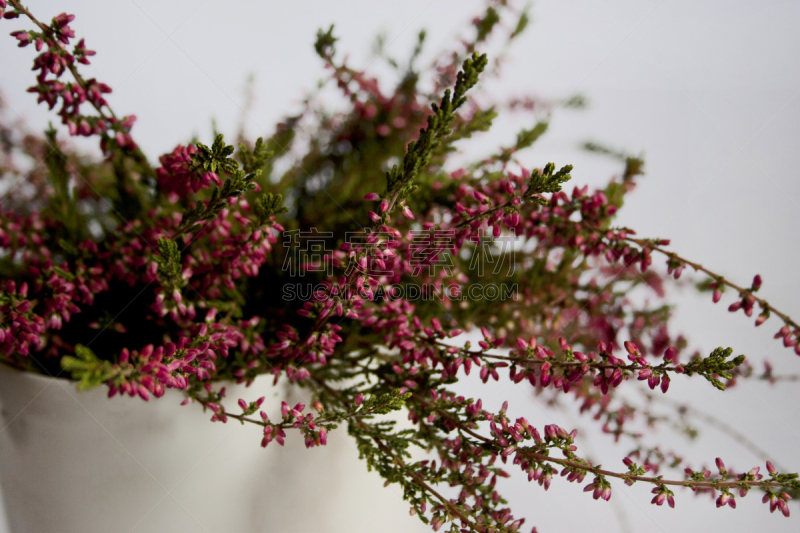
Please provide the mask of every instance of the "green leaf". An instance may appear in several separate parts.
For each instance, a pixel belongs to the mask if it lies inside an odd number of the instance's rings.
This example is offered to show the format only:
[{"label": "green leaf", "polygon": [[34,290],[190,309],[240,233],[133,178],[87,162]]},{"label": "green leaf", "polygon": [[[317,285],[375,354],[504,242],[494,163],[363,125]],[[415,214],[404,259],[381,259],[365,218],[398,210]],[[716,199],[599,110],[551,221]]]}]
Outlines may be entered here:
[{"label": "green leaf", "polygon": [[526,6],[526,7],[521,14],[516,26],[513,32],[511,33],[510,38],[513,39],[523,33],[529,24],[530,20],[528,12],[530,6]]},{"label": "green leaf", "polygon": [[78,344],[75,348],[75,357],[71,356],[63,356],[61,359],[61,365],[64,370],[71,373],[73,379],[79,382],[77,386],[79,391],[88,390],[103,384],[113,376],[113,369],[112,364],[108,361],[100,360],[88,347]]},{"label": "green leaf", "polygon": [[519,150],[530,147],[542,135],[547,131],[548,126],[548,122],[540,122],[530,129],[524,129],[517,134],[517,138],[514,149]]},{"label": "green leaf", "polygon": [[162,280],[166,282],[175,284],[181,282],[181,255],[177,243],[167,238],[158,238],[158,253],[160,254],[152,257],[158,263],[158,273]]},{"label": "green leaf", "polygon": [[339,39],[333,36],[334,25],[332,23],[326,33],[321,29],[318,30],[314,47],[315,51],[322,58],[334,56],[335,52],[335,42]]}]

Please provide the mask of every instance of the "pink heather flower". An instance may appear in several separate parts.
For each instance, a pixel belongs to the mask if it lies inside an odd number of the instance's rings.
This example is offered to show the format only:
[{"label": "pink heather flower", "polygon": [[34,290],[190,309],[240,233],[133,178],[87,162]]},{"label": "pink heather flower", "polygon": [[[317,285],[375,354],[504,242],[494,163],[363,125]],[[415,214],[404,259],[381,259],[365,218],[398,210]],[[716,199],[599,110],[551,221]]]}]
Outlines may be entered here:
[{"label": "pink heather flower", "polygon": [[52,19],[58,27],[62,28],[71,22],[75,19],[75,15],[64,13],[63,12]]},{"label": "pink heather flower", "polygon": [[18,46],[21,47],[27,46],[31,42],[31,38],[30,34],[26,31],[15,31],[10,34],[15,37],[19,42]]},{"label": "pink heather flower", "polygon": [[356,406],[360,406],[363,402],[363,393],[360,393],[355,397],[354,402]]},{"label": "pink heather flower", "polygon": [[633,343],[629,341],[625,341],[624,346],[627,352],[632,355],[635,355],[639,353],[639,350],[637,346]]},{"label": "pink heather flower", "polygon": [[788,518],[790,515],[790,511],[788,507],[788,506],[784,500],[779,500],[778,503],[778,507],[781,511],[784,516]]},{"label": "pink heather flower", "polygon": [[777,502],[778,498],[775,494],[765,493],[762,499],[762,503],[766,503],[769,502],[770,504],[770,512],[774,512],[774,511],[777,506]]},{"label": "pink heather flower", "polygon": [[717,457],[715,461],[718,469],[721,475],[723,475],[723,476],[727,474],[727,471],[724,463],[721,459],[721,458]]},{"label": "pink heather flower", "polygon": [[364,197],[365,200],[372,201],[378,200],[381,197],[377,194],[379,193],[372,192],[367,194]]},{"label": "pink heather flower", "polygon": [[191,156],[197,152],[194,144],[187,147],[179,145],[171,153],[163,155],[159,158],[162,166],[156,169],[156,178],[162,191],[169,195],[173,195],[174,199],[187,196],[191,193],[207,187],[213,182],[218,185],[221,183],[217,174],[210,172],[199,174],[190,170]]},{"label": "pink heather flower", "polygon": [[789,326],[784,326],[775,334],[774,338],[777,339],[781,337],[784,337],[789,334],[790,330]]},{"label": "pink heather flower", "polygon": [[712,299],[713,301],[713,303],[717,303],[721,300],[722,294],[721,290],[718,289],[714,291]]}]

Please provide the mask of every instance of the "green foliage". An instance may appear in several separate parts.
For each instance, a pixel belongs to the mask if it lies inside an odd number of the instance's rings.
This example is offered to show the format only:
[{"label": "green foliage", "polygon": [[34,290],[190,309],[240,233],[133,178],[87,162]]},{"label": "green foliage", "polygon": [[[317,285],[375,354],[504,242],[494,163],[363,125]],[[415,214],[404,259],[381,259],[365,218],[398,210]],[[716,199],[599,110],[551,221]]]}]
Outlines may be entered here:
[{"label": "green foliage", "polygon": [[[479,42],[486,40],[486,39],[492,31],[495,25],[500,21],[500,17],[497,11],[494,7],[489,7],[483,17],[477,22],[477,34],[476,41]],[[524,30],[524,25],[522,29]]]},{"label": "green foliage", "polygon": [[73,242],[80,242],[86,238],[85,221],[78,211],[75,201],[71,193],[69,183],[70,173],[67,167],[67,156],[60,148],[56,137],[57,131],[51,126],[45,133],[48,145],[48,149],[44,160],[48,170],[48,176],[55,192],[50,198],[50,206],[57,218],[65,227],[65,236]]},{"label": "green foliage", "polygon": [[402,409],[405,405],[406,400],[411,396],[411,392],[401,393],[399,389],[389,393],[381,394],[370,396],[364,399],[361,408],[362,411],[368,412],[372,415],[382,415],[394,411]]},{"label": "green foliage", "polygon": [[547,131],[548,126],[548,122],[540,122],[530,129],[524,129],[518,133],[514,149],[519,150],[524,149],[529,147]]},{"label": "green foliage", "polygon": [[191,170],[196,172],[200,171],[217,173],[223,171],[233,174],[238,172],[239,164],[234,158],[230,157],[234,152],[234,147],[225,143],[222,134],[216,136],[211,148],[199,142],[196,145],[198,151],[192,155]]},{"label": "green foliage", "polygon": [[432,104],[433,114],[428,117],[426,128],[420,130],[419,138],[409,144],[401,165],[395,165],[386,173],[387,187],[387,197],[404,198],[414,191],[413,182],[422,169],[429,165],[434,149],[440,144],[442,138],[448,136],[451,132],[450,126],[455,118],[455,111],[466,102],[466,92],[476,84],[479,76],[486,66],[488,60],[485,54],[480,55],[475,52],[472,57],[465,60],[457,76],[456,84],[451,94],[450,90],[446,91],[439,105]]},{"label": "green foliage", "polygon": [[[644,160],[640,157],[633,156],[621,151],[616,150],[593,142],[586,142],[583,147],[587,151],[609,156],[625,163],[625,169],[622,176],[623,183],[627,183],[636,177],[644,174]],[[607,194],[612,204],[621,207],[622,203],[621,200],[622,194]]]},{"label": "green foliage", "polygon": [[289,210],[283,205],[283,198],[281,194],[274,195],[270,192],[258,197],[254,205],[254,209],[259,218],[260,223],[263,224],[272,217],[283,213]]},{"label": "green foliage", "polygon": [[[452,113],[466,102],[466,94],[477,82],[480,75],[484,70],[488,62],[487,54],[481,54],[473,53],[472,57],[465,60],[458,74],[449,110],[447,110],[445,102],[447,98],[447,94],[443,98],[441,107],[444,114],[442,118],[447,121],[452,120]],[[439,112],[434,106],[434,112]]]},{"label": "green foliage", "polygon": [[[192,167],[195,171],[200,170],[211,172],[224,171],[229,175],[221,187],[214,188],[210,199],[206,202],[199,202],[184,213],[182,222],[174,237],[178,236],[187,231],[197,223],[215,219],[228,204],[228,200],[241,195],[256,188],[255,179],[261,174],[260,170],[250,173],[240,169],[239,164],[234,158],[230,157],[234,151],[234,147],[225,143],[222,135],[218,135],[211,148],[197,142],[199,152],[192,155]],[[255,156],[252,161],[256,161]],[[263,153],[259,157],[263,157]]]},{"label": "green foliage", "polygon": [[273,151],[267,142],[264,142],[260,136],[256,141],[252,151],[243,143],[239,143],[239,157],[243,170],[248,173],[252,173],[263,168],[267,163],[269,159],[273,156]]},{"label": "green foliage", "polygon": [[466,121],[458,126],[450,137],[448,144],[452,144],[453,141],[466,138],[471,138],[474,133],[488,131],[492,126],[494,119],[499,115],[494,107],[490,107],[487,109],[480,109],[476,111],[470,121]]},{"label": "green foliage", "polygon": [[339,39],[333,36],[334,25],[332,23],[328,30],[324,33],[322,29],[318,30],[314,47],[315,50],[318,55],[323,58],[327,58],[332,57],[335,53],[335,42]]},{"label": "green foliage", "polygon": [[412,70],[414,62],[418,59],[422,51],[425,41],[427,33],[424,29],[419,32],[417,37],[417,41],[411,55],[409,59],[409,70]]},{"label": "green foliage", "polygon": [[524,8],[519,18],[516,26],[513,32],[511,33],[510,38],[515,38],[524,32],[528,26],[530,22],[529,9],[530,11],[530,4]]},{"label": "green foliage", "polygon": [[572,96],[565,101],[563,101],[561,105],[565,108],[572,109],[583,109],[587,107],[589,103],[587,98],[581,94],[577,94]]},{"label": "green foliage", "polygon": [[[528,196],[537,195],[543,193],[555,193],[562,190],[561,184],[571,179],[570,173],[573,168],[572,165],[567,165],[555,172],[555,164],[551,162],[545,165],[544,169],[540,172],[538,169],[534,169],[528,183],[528,189],[525,194]],[[546,205],[547,201],[540,197],[534,198],[542,204]]]},{"label": "green foliage", "polygon": [[[723,278],[710,278],[710,277],[694,283],[694,285],[698,292],[710,292],[718,289],[719,290],[724,293],[725,291],[725,286],[723,283]],[[673,268],[676,268],[683,265],[677,261],[672,260],[672,264],[668,265]]]},{"label": "green foliage", "polygon": [[723,349],[722,347],[717,347],[707,358],[693,360],[684,366],[684,372],[688,377],[696,373],[704,377],[718,389],[724,391],[726,386],[717,378],[720,377],[730,380],[734,377],[729,371],[742,364],[745,360],[745,355],[740,355],[728,361],[733,352],[732,348]]},{"label": "green foliage", "polygon": [[111,362],[99,359],[90,348],[78,344],[75,348],[76,357],[64,355],[61,359],[61,365],[64,370],[71,373],[72,379],[78,381],[77,390],[87,390],[101,385],[113,377],[113,366]]},{"label": "green foliage", "polygon": [[267,187],[272,173],[275,161],[286,154],[290,149],[295,138],[295,125],[299,117],[291,117],[285,126],[280,127],[271,137],[259,145],[257,140],[251,155],[242,153],[242,149],[249,152],[246,146],[240,145],[240,152],[239,156],[242,162],[243,171],[256,174],[256,182],[263,188]]},{"label": "green foliage", "polygon": [[166,238],[158,238],[158,249],[159,255],[152,257],[158,263],[158,273],[160,278],[169,284],[173,285],[178,284],[181,280],[181,255],[176,242]]},{"label": "green foliage", "polygon": [[411,430],[394,430],[395,423],[391,421],[382,421],[368,423],[360,420],[356,421],[351,419],[348,424],[348,433],[356,439],[360,459],[365,460],[368,470],[375,470],[389,483],[398,483],[411,486],[414,490],[418,490],[418,486],[412,482],[404,473],[407,469],[402,463],[402,458],[410,457],[408,450],[412,445],[416,446],[420,445],[413,437],[415,432]]}]

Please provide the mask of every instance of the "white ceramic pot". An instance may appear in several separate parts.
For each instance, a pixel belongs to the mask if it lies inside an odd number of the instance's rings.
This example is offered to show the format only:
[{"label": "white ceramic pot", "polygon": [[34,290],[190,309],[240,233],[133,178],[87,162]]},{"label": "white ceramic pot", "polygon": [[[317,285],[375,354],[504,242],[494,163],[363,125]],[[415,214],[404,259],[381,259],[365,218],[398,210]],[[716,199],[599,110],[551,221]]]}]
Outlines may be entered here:
[{"label": "white ceramic pot", "polygon": [[[344,427],[332,432],[325,447],[305,449],[300,435],[291,433],[284,448],[273,442],[266,450],[260,447],[260,429],[231,421],[226,424],[209,422],[210,415],[196,405],[180,406],[181,394],[170,390],[162,398],[146,402],[128,397],[108,399],[103,389],[79,393],[72,382],[11,370],[0,365],[0,480],[8,526],[0,532],[24,533],[163,532],[250,532],[305,533],[316,531],[351,533],[410,533],[430,530],[410,515],[397,487],[384,488],[378,474],[368,473]],[[290,386],[273,387],[266,379],[249,387],[229,387],[227,407],[232,408],[240,396],[249,401],[267,395],[266,409],[270,416],[278,412],[280,400],[299,401],[306,392]]]}]

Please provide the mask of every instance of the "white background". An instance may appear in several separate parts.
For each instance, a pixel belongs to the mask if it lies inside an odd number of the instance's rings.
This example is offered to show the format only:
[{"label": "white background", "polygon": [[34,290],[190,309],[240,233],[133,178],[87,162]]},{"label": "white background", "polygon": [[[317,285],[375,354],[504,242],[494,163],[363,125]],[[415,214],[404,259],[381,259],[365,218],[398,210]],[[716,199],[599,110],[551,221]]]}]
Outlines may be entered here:
[{"label": "white background", "polygon": [[[800,72],[797,68],[799,5],[791,1],[740,2],[540,0],[534,7],[532,28],[517,43],[503,79],[490,87],[496,96],[533,93],[557,99],[579,91],[590,99],[589,110],[557,112],[547,136],[525,157],[534,166],[549,161],[575,164],[574,182],[599,184],[616,170],[609,162],[577,150],[580,142],[591,140],[645,155],[647,174],[620,215],[619,222],[635,228],[641,236],[671,238],[673,249],[746,286],[757,272],[765,279],[760,295],[795,318],[800,316],[797,237],[800,224],[800,135]],[[223,132],[233,134],[242,116],[244,80],[253,72],[257,98],[245,124],[251,135],[270,134],[276,120],[292,109],[323,73],[312,49],[316,29],[335,22],[339,52],[350,54],[352,66],[366,66],[372,59],[371,44],[377,30],[386,30],[389,54],[405,58],[420,27],[429,29],[431,51],[448,46],[483,4],[474,0],[340,1],[122,1],[112,2],[37,2],[31,7],[43,19],[65,10],[78,16],[72,27],[98,54],[86,72],[115,88],[109,100],[119,114],[135,113],[140,118],[133,133],[152,160],[195,133],[210,141],[212,116]],[[727,531],[797,531],[797,519],[771,515],[755,494],[740,501],[738,510],[715,509],[712,501],[679,492],[676,511],[650,505],[647,487],[614,485],[613,505],[594,501],[577,486],[555,480],[549,494],[518,479],[506,483],[515,511],[543,531],[691,531],[709,528]],[[795,443],[800,435],[797,399],[792,383],[773,388],[754,380],[724,394],[695,379],[673,381],[672,397],[686,400],[736,427],[787,468],[800,471]],[[779,323],[772,320],[757,330],[741,313],[730,317],[724,308],[733,300],[730,291],[718,306],[690,294],[675,295],[679,308],[675,325],[705,352],[723,344],[757,362],[768,356],[779,373],[799,373],[800,359],[771,338]],[[555,421],[567,427],[581,427],[578,444],[605,466],[619,467],[625,448],[612,448],[608,438],[588,429],[591,422],[566,413],[543,410],[523,387],[501,384],[481,393],[493,404],[509,398],[514,415],[524,414],[538,426]],[[16,50],[10,37],[0,40],[2,90],[10,106],[37,132],[46,126],[49,116],[24,89],[31,84],[32,49]],[[742,468],[763,463],[726,434],[707,428],[700,441],[691,444],[663,432],[657,438],[665,447],[679,447],[694,464],[710,463],[721,454],[731,466]],[[510,142],[520,124],[505,121],[489,138],[495,143]],[[21,21],[0,21],[4,33],[27,26]]]}]

